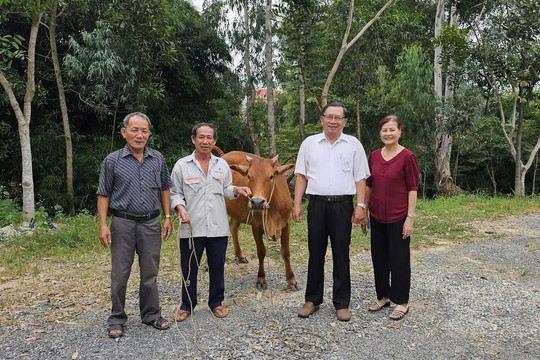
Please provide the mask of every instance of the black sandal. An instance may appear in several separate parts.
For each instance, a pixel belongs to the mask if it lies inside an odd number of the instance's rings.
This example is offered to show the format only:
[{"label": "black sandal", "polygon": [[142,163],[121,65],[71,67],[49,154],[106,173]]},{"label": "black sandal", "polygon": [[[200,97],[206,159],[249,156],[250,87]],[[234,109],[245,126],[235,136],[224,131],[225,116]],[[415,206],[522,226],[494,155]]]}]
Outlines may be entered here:
[{"label": "black sandal", "polygon": [[[123,336],[124,334],[124,326],[121,324],[113,324],[115,325],[110,325],[108,329],[108,334],[109,338],[117,339]],[[120,330],[120,332],[117,332],[113,333],[114,330]]]},{"label": "black sandal", "polygon": [[[169,329],[170,324],[169,323],[165,318],[161,317],[159,317],[145,324],[153,327],[160,330],[165,330]],[[167,325],[165,326],[162,325],[166,322],[167,322]]]}]

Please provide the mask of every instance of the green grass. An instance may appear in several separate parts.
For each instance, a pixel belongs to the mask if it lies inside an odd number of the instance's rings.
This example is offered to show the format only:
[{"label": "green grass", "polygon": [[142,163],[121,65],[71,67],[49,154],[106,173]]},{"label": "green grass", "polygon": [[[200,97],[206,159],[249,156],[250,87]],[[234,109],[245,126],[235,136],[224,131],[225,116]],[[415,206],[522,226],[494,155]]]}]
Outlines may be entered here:
[{"label": "green grass", "polygon": [[[444,245],[465,243],[488,236],[473,225],[478,222],[488,222],[512,216],[524,216],[531,213],[540,212],[540,196],[518,198],[467,196],[460,196],[446,199],[440,198],[433,200],[419,200],[415,222],[415,231],[412,238],[412,249],[420,249]],[[0,244],[0,279],[4,280],[16,276],[40,272],[43,260],[82,262],[98,258],[102,260],[107,256],[108,251],[100,245],[98,238],[98,224],[95,216],[82,214],[74,217],[58,217],[55,221],[58,225],[58,229],[51,229],[45,224],[36,229],[33,235],[2,240]],[[291,222],[291,235],[290,240],[292,267],[307,266],[307,230],[304,210],[304,223],[298,224]],[[169,241],[163,245],[162,264],[165,268],[176,268],[178,263],[177,233],[175,232]],[[244,253],[251,262],[256,261],[256,251],[250,227],[242,225],[240,231],[241,243]],[[360,227],[354,227],[352,235],[351,254],[355,255],[369,250],[369,236],[363,236]],[[270,258],[281,261],[279,242],[264,242],[269,245],[268,254]],[[228,247],[227,262],[234,262],[234,253],[231,240]]]}]

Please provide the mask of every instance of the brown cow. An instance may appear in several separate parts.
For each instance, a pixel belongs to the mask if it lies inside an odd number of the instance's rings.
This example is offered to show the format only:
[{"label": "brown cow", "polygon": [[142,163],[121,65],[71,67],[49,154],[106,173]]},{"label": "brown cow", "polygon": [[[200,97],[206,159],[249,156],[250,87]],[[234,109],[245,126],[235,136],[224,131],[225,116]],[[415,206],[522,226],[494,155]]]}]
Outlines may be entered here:
[{"label": "brown cow", "polygon": [[261,290],[267,289],[267,282],[265,277],[264,260],[266,253],[266,249],[263,239],[264,233],[270,239],[274,241],[281,238],[281,253],[285,266],[287,287],[292,290],[298,290],[298,286],[290,264],[290,249],[289,245],[290,225],[290,216],[292,208],[292,201],[286,179],[283,173],[295,165],[289,164],[280,166],[276,157],[272,159],[266,159],[250,153],[234,151],[225,154],[218,147],[214,147],[214,151],[220,156],[225,159],[233,171],[233,184],[237,186],[249,186],[252,192],[251,200],[243,196],[235,200],[226,200],[227,211],[230,217],[229,224],[234,246],[236,258],[240,261],[247,262],[242,252],[238,237],[238,230],[241,223],[245,223],[251,225],[254,238],[256,243],[259,266],[257,281],[257,287]]}]

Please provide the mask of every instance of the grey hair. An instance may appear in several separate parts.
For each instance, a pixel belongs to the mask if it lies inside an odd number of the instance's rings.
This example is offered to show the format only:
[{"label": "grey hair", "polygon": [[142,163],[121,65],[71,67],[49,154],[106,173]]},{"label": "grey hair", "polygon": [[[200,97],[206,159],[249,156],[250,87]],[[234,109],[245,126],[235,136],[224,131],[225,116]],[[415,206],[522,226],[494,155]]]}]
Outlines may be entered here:
[{"label": "grey hair", "polygon": [[145,114],[141,112],[132,112],[124,117],[123,122],[123,126],[124,128],[128,126],[129,122],[130,119],[135,116],[139,116],[143,118],[148,122],[150,128],[152,125],[152,124],[148,116]]},{"label": "grey hair", "polygon": [[194,139],[196,137],[197,133],[197,131],[200,127],[205,126],[210,127],[213,131],[214,135],[213,137],[216,141],[217,137],[217,130],[216,126],[210,123],[203,122],[195,125],[192,129],[192,133],[191,137]]}]

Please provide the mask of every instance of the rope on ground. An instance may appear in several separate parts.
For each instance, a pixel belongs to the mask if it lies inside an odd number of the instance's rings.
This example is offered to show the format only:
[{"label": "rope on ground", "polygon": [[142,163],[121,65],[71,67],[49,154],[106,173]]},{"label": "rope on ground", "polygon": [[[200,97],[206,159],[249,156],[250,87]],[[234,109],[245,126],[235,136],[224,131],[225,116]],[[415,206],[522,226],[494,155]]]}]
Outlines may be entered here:
[{"label": "rope on ground", "polygon": [[[329,343],[324,337],[303,326],[283,326],[274,320],[270,320],[275,324],[265,327],[266,331],[274,331],[277,335],[272,339],[279,339],[279,342],[270,343],[273,349],[281,343],[285,349],[278,352],[274,351],[265,350],[260,338],[254,335],[246,334],[246,336],[255,340],[255,344],[247,341],[229,332],[222,324],[222,319],[218,319],[214,313],[209,310],[216,325],[227,337],[259,353],[274,357],[297,358],[300,356],[306,359],[316,359],[320,357],[321,353],[327,350]],[[197,349],[209,359],[221,359],[223,356],[213,356],[199,344],[197,329],[192,303],[188,290],[189,282],[183,274],[181,266],[181,262],[179,262],[181,288],[184,287],[188,296],[191,307],[190,310],[190,318],[193,331],[193,343]],[[191,272],[191,263],[193,255],[198,268],[200,263],[195,251],[194,240],[192,234],[191,224],[187,223],[190,228],[190,235],[188,239],[189,247],[191,250],[189,262],[188,274],[187,278],[189,279]],[[261,215],[263,224],[263,235],[267,235],[265,239],[267,251],[270,247],[267,226],[270,200]],[[183,339],[185,346],[185,357],[189,357],[189,347],[188,340],[179,327],[177,321],[174,321],[174,327]],[[269,289],[271,305],[273,306],[273,290]],[[270,273],[270,258],[265,254],[267,261],[267,268]],[[252,210],[248,214],[248,218],[253,217]],[[291,329],[295,334],[292,335],[288,333]],[[178,247],[178,259],[180,259],[180,251]],[[231,344],[230,350],[236,349]],[[265,315],[264,320],[269,320]],[[181,221],[179,227],[178,232],[180,231]],[[301,333],[297,334],[300,329]],[[305,336],[305,340],[301,339]],[[314,339],[318,339],[317,343]],[[273,187],[271,197],[273,194]]]}]

